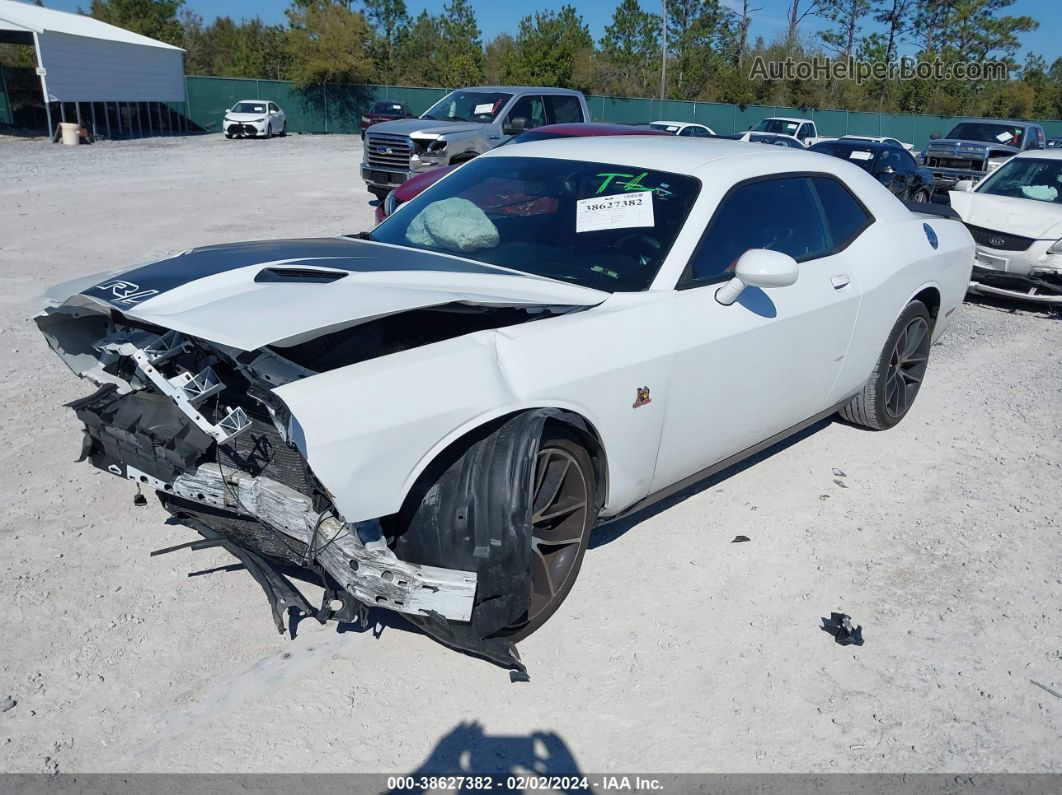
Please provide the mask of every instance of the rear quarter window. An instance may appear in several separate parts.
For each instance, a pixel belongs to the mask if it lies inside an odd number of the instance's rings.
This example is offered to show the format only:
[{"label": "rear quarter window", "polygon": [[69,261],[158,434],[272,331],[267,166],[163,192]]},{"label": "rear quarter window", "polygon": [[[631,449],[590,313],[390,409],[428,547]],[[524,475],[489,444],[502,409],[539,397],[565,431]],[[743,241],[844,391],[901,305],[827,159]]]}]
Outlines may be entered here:
[{"label": "rear quarter window", "polygon": [[849,189],[836,179],[823,176],[813,176],[811,180],[820,201],[826,221],[832,244],[832,250],[836,251],[845,248],[861,234],[873,221],[872,216],[854,196]]}]

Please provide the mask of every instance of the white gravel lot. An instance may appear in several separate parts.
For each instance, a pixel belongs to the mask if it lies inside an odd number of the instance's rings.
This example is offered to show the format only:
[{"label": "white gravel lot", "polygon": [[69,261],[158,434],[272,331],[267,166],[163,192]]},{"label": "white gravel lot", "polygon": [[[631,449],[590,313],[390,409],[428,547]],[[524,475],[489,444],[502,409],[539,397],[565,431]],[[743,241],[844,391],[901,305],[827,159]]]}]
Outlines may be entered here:
[{"label": "white gravel lot", "polygon": [[[260,238],[328,235],[368,229],[372,213],[358,175],[360,141],[343,135],[235,142],[214,136],[64,147],[23,140],[0,143],[0,323],[4,371],[0,386],[0,426],[8,464],[0,470],[0,598],[5,618],[0,650],[0,708],[17,703],[0,714],[0,769],[7,771],[318,771],[325,772],[434,770],[480,772],[530,766],[534,747],[550,772],[825,771],[1062,772],[1062,700],[1032,682],[1062,693],[1062,323],[1047,312],[968,302],[933,355],[925,388],[904,424],[885,434],[824,422],[788,445],[630,520],[601,528],[571,597],[546,628],[520,645],[532,682],[514,684],[497,668],[447,650],[392,618],[375,634],[303,622],[294,641],[277,635],[259,586],[243,571],[186,575],[234,562],[216,550],[148,558],[149,550],[193,539],[193,531],[169,524],[157,503],[135,509],[129,485],[78,463],[79,425],[63,404],[88,392],[47,349],[30,318],[44,286],[84,273],[149,260],[200,244]],[[864,626],[865,646],[841,648],[817,624],[832,610],[843,610]]]}]

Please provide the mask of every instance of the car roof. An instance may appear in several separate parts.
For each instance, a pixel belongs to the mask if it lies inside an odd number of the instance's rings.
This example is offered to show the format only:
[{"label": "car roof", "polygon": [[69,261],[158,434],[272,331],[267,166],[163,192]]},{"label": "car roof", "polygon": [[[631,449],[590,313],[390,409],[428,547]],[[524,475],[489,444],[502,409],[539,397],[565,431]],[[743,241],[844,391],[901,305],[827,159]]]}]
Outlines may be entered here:
[{"label": "car roof", "polygon": [[233,104],[250,103],[268,103],[274,100],[263,99],[253,98],[251,99],[241,99]]},{"label": "car roof", "polygon": [[1043,149],[1038,150],[1029,150],[1021,153],[1015,156],[1016,158],[1037,159],[1062,160],[1062,151]]},{"label": "car roof", "polygon": [[824,147],[836,146],[838,145],[850,148],[858,148],[863,149],[896,151],[897,147],[881,141],[873,140],[857,140],[840,138],[835,140],[821,141],[815,144],[810,148],[814,150],[821,146]]},{"label": "car roof", "polygon": [[706,126],[700,123],[685,121],[659,120],[655,120],[649,123],[652,124],[659,124],[683,127],[686,126]]},{"label": "car roof", "polygon": [[813,121],[811,119],[795,117],[771,116],[773,117],[766,117],[760,121],[771,120],[777,120],[795,122],[800,123],[809,122]]},{"label": "car roof", "polygon": [[582,96],[581,92],[570,89],[541,86],[474,86],[456,90],[464,91],[510,93],[539,92],[537,93],[547,92],[553,94],[565,94],[575,96]]},{"label": "car roof", "polygon": [[773,144],[758,144],[719,138],[686,138],[671,136],[624,136],[591,138],[577,137],[522,143],[518,146],[499,147],[476,158],[507,157],[538,157],[604,163],[686,174],[695,174],[698,170],[725,159],[743,157],[784,157],[784,171],[800,170],[802,158],[807,170],[832,170],[834,161],[840,163],[840,159],[806,151],[782,150]]},{"label": "car roof", "polygon": [[631,125],[614,123],[587,122],[589,123],[559,123],[533,128],[527,132],[547,132],[563,136],[594,136],[617,135],[666,135],[661,131],[653,129],[646,125]]},{"label": "car roof", "polygon": [[999,124],[1014,127],[1021,127],[1025,128],[1034,126],[1039,127],[1041,125],[1037,122],[1007,120],[1003,119],[983,118],[964,118],[956,122],[955,126],[964,123],[984,123]]}]

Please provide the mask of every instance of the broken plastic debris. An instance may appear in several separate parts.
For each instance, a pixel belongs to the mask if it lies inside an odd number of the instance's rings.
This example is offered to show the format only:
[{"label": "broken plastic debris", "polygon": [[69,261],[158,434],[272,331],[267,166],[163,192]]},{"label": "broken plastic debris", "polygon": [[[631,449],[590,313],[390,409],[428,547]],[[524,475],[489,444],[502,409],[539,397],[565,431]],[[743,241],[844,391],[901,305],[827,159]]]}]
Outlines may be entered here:
[{"label": "broken plastic debris", "polygon": [[846,489],[849,487],[842,480],[835,478],[832,482],[840,487]]},{"label": "broken plastic debris", "polygon": [[750,542],[750,537],[743,535],[738,535],[734,537],[731,543]]},{"label": "broken plastic debris", "polygon": [[12,696],[8,695],[3,698],[0,702],[0,712],[6,712],[12,709],[17,705],[17,701]]},{"label": "broken plastic debris", "polygon": [[821,618],[822,624],[821,629],[834,636],[836,642],[841,645],[853,645],[862,646],[864,642],[862,635],[862,625],[853,628],[850,615],[831,611],[830,618]]},{"label": "broken plastic debris", "polygon": [[832,471],[834,476],[842,478],[846,477],[846,473],[840,469],[835,467]]},{"label": "broken plastic debris", "polygon": [[133,498],[133,502],[134,506],[141,507],[147,505],[147,499],[143,494],[138,485],[137,492]]}]

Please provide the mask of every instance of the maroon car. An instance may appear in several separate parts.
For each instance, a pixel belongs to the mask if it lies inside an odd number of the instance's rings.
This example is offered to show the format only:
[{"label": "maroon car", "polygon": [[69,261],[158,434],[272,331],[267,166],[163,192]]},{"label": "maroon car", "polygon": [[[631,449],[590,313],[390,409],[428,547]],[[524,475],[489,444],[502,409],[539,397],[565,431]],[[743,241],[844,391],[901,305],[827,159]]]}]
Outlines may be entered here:
[{"label": "maroon car", "polygon": [[[504,142],[501,146],[565,137],[580,137],[634,135],[653,136],[670,134],[644,125],[631,125],[604,123],[564,123],[543,126],[527,131]],[[413,177],[406,181],[389,193],[385,199],[377,205],[375,215],[376,223],[380,223],[401,204],[411,200],[440,179],[461,165],[457,164],[431,170]]]},{"label": "maroon car", "polygon": [[406,103],[390,101],[374,101],[367,112],[360,119],[361,138],[364,140],[367,128],[376,123],[414,117]]}]

